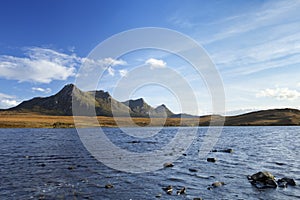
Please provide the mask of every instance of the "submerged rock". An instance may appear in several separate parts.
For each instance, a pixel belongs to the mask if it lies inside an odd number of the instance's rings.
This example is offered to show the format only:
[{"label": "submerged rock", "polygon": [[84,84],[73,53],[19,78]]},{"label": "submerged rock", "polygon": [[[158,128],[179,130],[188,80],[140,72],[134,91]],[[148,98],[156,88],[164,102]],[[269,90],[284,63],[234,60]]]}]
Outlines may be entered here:
[{"label": "submerged rock", "polygon": [[74,170],[75,168],[75,166],[68,166],[68,170]]},{"label": "submerged rock", "polygon": [[215,158],[207,158],[207,161],[210,162],[216,162],[218,160]]},{"label": "submerged rock", "polygon": [[41,163],[37,166],[44,167],[47,165],[45,163]]},{"label": "submerged rock", "polygon": [[211,151],[213,152],[218,152],[229,153],[233,153],[233,149],[229,148],[230,149],[223,149],[219,150],[215,149]]},{"label": "submerged rock", "polygon": [[158,194],[154,197],[159,198],[163,195],[160,193]]},{"label": "submerged rock", "polygon": [[198,170],[193,168],[189,168],[189,171],[192,172],[198,172]]}]

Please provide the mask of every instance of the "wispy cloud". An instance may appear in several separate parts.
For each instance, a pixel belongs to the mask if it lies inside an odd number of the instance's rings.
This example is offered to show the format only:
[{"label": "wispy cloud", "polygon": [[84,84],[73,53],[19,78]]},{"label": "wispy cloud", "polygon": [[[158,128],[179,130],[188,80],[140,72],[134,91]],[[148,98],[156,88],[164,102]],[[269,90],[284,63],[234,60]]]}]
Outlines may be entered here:
[{"label": "wispy cloud", "polygon": [[127,62],[123,60],[119,59],[121,60],[110,58],[112,57],[107,57],[109,58],[106,58],[99,60],[102,65],[107,66],[112,66],[123,65],[127,65]]},{"label": "wispy cloud", "polygon": [[239,16],[231,16],[230,20],[222,21],[228,23],[221,31],[214,35],[209,39],[205,41],[206,44],[214,42],[238,35],[255,30],[280,24],[285,25],[283,24],[289,23],[294,21],[298,18],[299,21],[298,11],[300,8],[300,1],[294,0],[290,0],[286,1],[270,1],[264,4],[258,9]]},{"label": "wispy cloud", "polygon": [[288,88],[268,88],[259,92],[256,96],[259,97],[269,97],[274,98],[278,100],[294,100],[300,97],[300,92],[296,90],[292,90]]},{"label": "wispy cloud", "polygon": [[7,95],[7,94],[0,93],[0,108],[8,108],[18,105],[18,102],[16,101],[14,96]]},{"label": "wispy cloud", "polygon": [[160,68],[165,68],[166,66],[166,62],[162,60],[158,59],[151,58],[145,61],[145,64],[149,65],[151,69]]},{"label": "wispy cloud", "polygon": [[44,93],[46,93],[46,94],[51,92],[52,91],[51,88],[46,88],[36,87],[32,87],[32,91],[36,91]]},{"label": "wispy cloud", "polygon": [[287,67],[300,63],[300,28],[298,25],[300,22],[300,15],[297,13],[300,8],[300,1],[289,0],[291,1],[268,1],[259,8],[243,15],[237,16],[231,20],[227,21],[220,27],[227,27],[225,28],[220,28],[217,33],[211,36],[210,39],[206,40],[206,44],[217,45],[217,41],[222,43],[211,52],[211,57],[218,67],[227,75],[247,75],[252,74],[266,70],[277,68]]},{"label": "wispy cloud", "polygon": [[187,18],[178,13],[176,13],[167,20],[172,24],[181,28],[194,28],[197,24],[192,22]]},{"label": "wispy cloud", "polygon": [[78,58],[74,55],[69,55],[62,53],[57,52],[53,50],[34,47],[35,48],[27,48],[26,53],[27,57],[17,57],[5,55],[0,55],[0,77],[7,79],[13,80],[17,80],[20,82],[50,83],[54,80],[65,80],[70,77],[75,75],[75,67],[78,63]]}]

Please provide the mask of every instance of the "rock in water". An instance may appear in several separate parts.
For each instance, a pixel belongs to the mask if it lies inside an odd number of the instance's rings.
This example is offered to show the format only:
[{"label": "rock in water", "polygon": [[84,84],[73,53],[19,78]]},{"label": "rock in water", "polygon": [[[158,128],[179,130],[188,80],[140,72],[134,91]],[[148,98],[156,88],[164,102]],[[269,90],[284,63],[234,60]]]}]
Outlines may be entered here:
[{"label": "rock in water", "polygon": [[172,195],[173,189],[174,188],[170,185],[162,189],[169,195]]},{"label": "rock in water", "polygon": [[207,188],[208,190],[212,190],[214,188],[219,187],[225,185],[225,183],[223,182],[215,182],[211,184],[212,185]]},{"label": "rock in water", "polygon": [[186,188],[184,186],[183,188],[177,191],[177,195],[187,194],[186,193]]},{"label": "rock in water", "polygon": [[287,182],[280,179],[277,181],[278,187],[286,188],[287,186]]},{"label": "rock in water", "polygon": [[272,188],[276,188],[278,186],[276,181],[274,180],[267,180],[265,184],[267,186],[265,187]]},{"label": "rock in water", "polygon": [[193,168],[189,168],[189,171],[192,172],[198,172],[198,170]]},{"label": "rock in water", "polygon": [[264,182],[268,180],[275,180],[275,177],[269,172],[265,171],[263,172],[259,172],[250,176],[251,180],[256,181]]},{"label": "rock in water", "polygon": [[173,167],[175,165],[171,162],[167,162],[166,164],[165,162],[163,166],[166,168],[169,167]]},{"label": "rock in water", "polygon": [[281,182],[286,182],[286,185],[295,186],[296,186],[296,183],[294,179],[285,177],[283,178],[278,180],[278,184],[279,182],[283,183]]},{"label": "rock in water", "polygon": [[254,174],[250,176],[248,176],[248,180],[250,181],[252,185],[259,189],[272,188],[276,188],[278,186],[276,180],[275,182],[275,177],[269,172],[265,171],[263,172],[259,172]]},{"label": "rock in water", "polygon": [[221,152],[228,153],[233,153],[233,149],[226,149]]},{"label": "rock in water", "polygon": [[211,185],[214,187],[219,187],[225,185],[225,183],[223,182],[215,182]]},{"label": "rock in water", "polygon": [[218,152],[229,153],[233,153],[233,149],[229,149],[231,148],[227,149],[223,149],[219,150],[215,149],[210,152]]},{"label": "rock in water", "polygon": [[210,162],[216,162],[218,160],[215,158],[207,158],[207,161]]},{"label": "rock in water", "polygon": [[112,184],[106,184],[105,187],[106,189],[110,189],[114,187]]}]

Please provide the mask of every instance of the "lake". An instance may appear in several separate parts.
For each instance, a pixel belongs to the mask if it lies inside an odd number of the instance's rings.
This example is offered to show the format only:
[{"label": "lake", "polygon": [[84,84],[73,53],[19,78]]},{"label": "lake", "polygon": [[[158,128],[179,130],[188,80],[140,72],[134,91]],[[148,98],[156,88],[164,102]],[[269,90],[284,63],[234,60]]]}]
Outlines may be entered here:
[{"label": "lake", "polygon": [[[155,171],[142,173],[129,173],[116,170],[108,167],[97,160],[85,149],[75,129],[0,129],[0,199],[7,199],[129,199],[157,199],[156,195],[161,194],[160,199],[192,199],[198,197],[205,199],[300,199],[300,127],[224,127],[222,133],[213,149],[233,149],[234,153],[210,152],[206,157],[218,158],[216,163],[207,162],[205,158],[198,158],[198,151],[207,130],[206,126],[197,130],[197,136],[184,154],[174,161],[174,167],[160,169]],[[148,152],[160,148],[168,143],[178,129],[188,132],[190,128],[164,128],[153,137],[136,139],[123,133],[119,128],[104,128],[103,130],[114,144],[129,151]],[[266,170],[279,178],[286,176],[295,179],[298,185],[293,187],[259,190],[252,186],[247,179],[247,175]],[[210,190],[206,189],[215,181],[223,181],[226,185]],[[162,188],[172,184],[174,191],[172,195],[167,195]],[[176,190],[186,186],[186,195],[176,195]],[[128,130],[138,132],[145,132],[156,128],[141,128]],[[105,188],[106,183],[115,186],[109,190]]]}]

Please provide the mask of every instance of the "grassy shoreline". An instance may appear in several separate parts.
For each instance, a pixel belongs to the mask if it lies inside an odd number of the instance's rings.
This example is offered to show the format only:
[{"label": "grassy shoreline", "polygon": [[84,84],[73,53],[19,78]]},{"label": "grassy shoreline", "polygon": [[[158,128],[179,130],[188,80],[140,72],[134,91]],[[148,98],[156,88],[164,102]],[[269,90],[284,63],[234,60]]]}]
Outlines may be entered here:
[{"label": "grassy shoreline", "polygon": [[[96,121],[94,117],[76,117],[77,120],[76,127],[117,127],[121,126],[123,127],[142,126],[179,126],[197,126],[199,123],[199,118],[183,119],[182,122],[180,118],[170,118],[166,119],[158,118],[153,119],[145,118],[133,118],[115,117],[117,118],[110,117],[98,116]],[[24,113],[18,114],[0,114],[0,128],[75,128],[74,120],[74,116],[54,116],[34,114]]]}]

